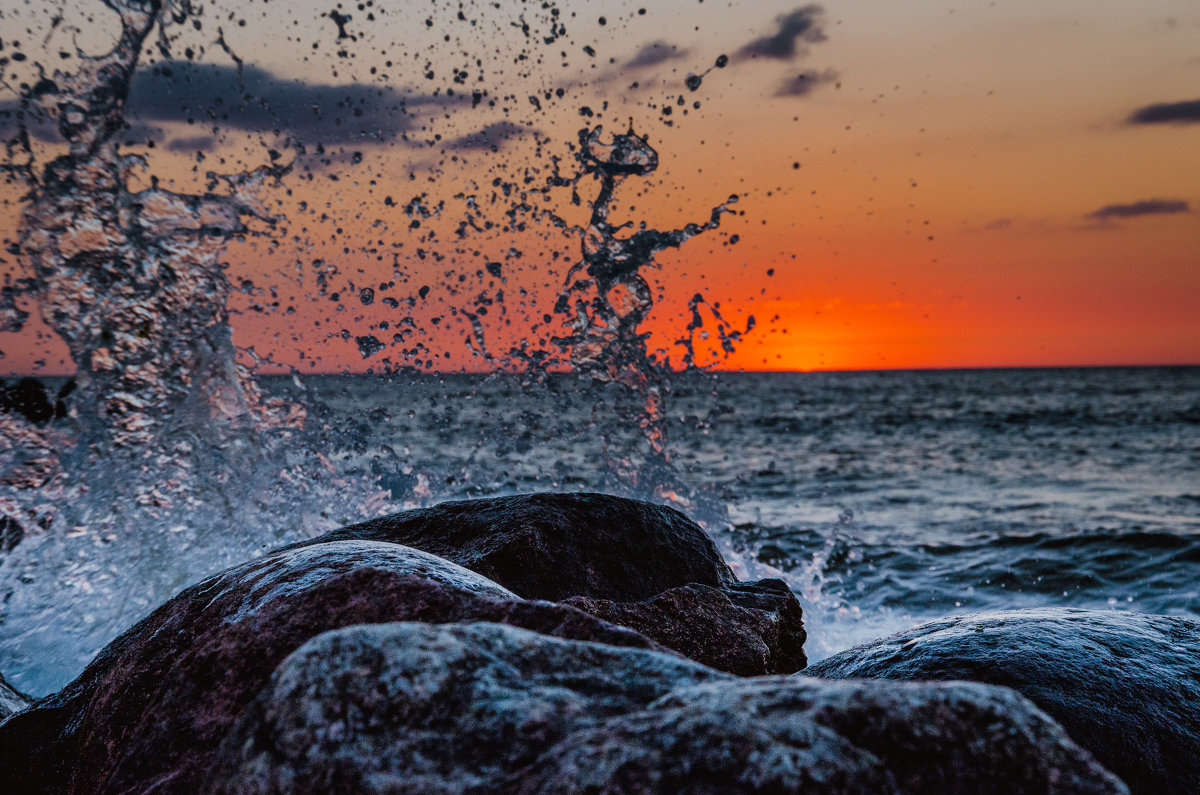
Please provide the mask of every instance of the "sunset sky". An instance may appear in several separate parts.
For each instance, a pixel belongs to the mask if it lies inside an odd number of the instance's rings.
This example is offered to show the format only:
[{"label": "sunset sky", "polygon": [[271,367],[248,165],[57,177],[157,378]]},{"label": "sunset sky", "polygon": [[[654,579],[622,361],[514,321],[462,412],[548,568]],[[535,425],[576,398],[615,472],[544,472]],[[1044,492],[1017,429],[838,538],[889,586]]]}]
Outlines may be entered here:
[{"label": "sunset sky", "polygon": [[[1200,363],[1200,6],[1193,0],[969,0],[833,0],[821,7],[785,2],[562,2],[554,18],[537,3],[459,5],[378,0],[361,4],[296,2],[204,3],[203,26],[173,28],[169,62],[151,44],[129,101],[130,150],[148,156],[147,172],[180,192],[202,189],[206,170],[233,171],[266,163],[269,149],[305,153],[269,200],[271,211],[286,216],[273,233],[228,249],[236,341],[270,364],[312,372],[408,363],[435,369],[488,368],[464,341],[480,295],[505,297],[482,319],[485,343],[493,353],[552,333],[545,319],[579,244],[544,221],[506,229],[508,201],[486,202],[500,184],[543,185],[554,154],[567,174],[573,165],[566,148],[586,123],[622,132],[631,120],[660,153],[660,168],[650,179],[626,181],[618,214],[662,229],[707,219],[711,207],[738,193],[737,215],[659,259],[649,277],[662,295],[649,324],[652,346],[677,361],[687,299],[699,292],[737,329],[757,323],[723,367],[753,369],[844,369]],[[4,65],[0,112],[15,109],[16,87],[37,63],[69,69],[59,50],[101,51],[115,29],[101,3],[26,4],[0,0]],[[0,336],[0,373],[70,371],[64,347],[39,323]],[[7,184],[0,219],[6,250],[17,238],[20,189]],[[558,189],[530,203],[579,224],[587,215]],[[386,343],[403,326],[402,338],[365,360],[353,338],[370,333]],[[241,59],[248,101],[238,97],[234,56]],[[43,130],[40,156],[55,154],[53,135]],[[428,217],[407,203],[424,191]],[[16,276],[16,258],[5,253],[0,268]],[[586,180],[577,188],[586,201],[596,189]],[[501,277],[483,268],[485,262],[502,262]],[[455,233],[469,215],[479,228]]]}]

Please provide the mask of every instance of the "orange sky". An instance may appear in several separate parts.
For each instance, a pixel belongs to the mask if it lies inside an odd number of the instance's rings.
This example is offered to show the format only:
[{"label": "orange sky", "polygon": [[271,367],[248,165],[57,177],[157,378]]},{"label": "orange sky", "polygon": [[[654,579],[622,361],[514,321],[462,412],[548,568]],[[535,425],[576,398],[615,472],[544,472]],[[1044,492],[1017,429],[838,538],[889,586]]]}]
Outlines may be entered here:
[{"label": "orange sky", "polygon": [[[483,88],[497,104],[418,111],[410,135],[439,145],[343,143],[364,160],[303,179],[299,169],[274,199],[287,217],[272,253],[262,238],[228,250],[231,281],[256,285],[234,296],[235,340],[278,363],[310,372],[368,367],[421,342],[420,360],[444,369],[487,367],[465,346],[462,312],[482,290],[505,289],[507,314],[484,318],[492,351],[547,333],[529,330],[550,309],[568,263],[549,254],[572,244],[545,225],[526,232],[473,232],[460,241],[453,234],[465,206],[458,193],[489,194],[494,177],[516,182],[574,139],[583,105],[601,113],[608,130],[623,128],[630,116],[660,152],[661,167],[643,186],[627,182],[623,216],[663,227],[701,219],[731,192],[741,194],[736,218],[660,258],[651,276],[662,296],[651,322],[652,345],[675,356],[687,298],[699,291],[738,328],[753,314],[758,324],[724,367],[754,369],[827,369],[1200,363],[1200,120],[1134,125],[1127,120],[1139,107],[1200,100],[1200,7],[1190,0],[1130,4],[1096,0],[884,3],[849,0],[816,11],[790,2],[562,3],[567,35],[550,45],[523,39],[518,3],[472,12],[476,27],[452,19],[457,6],[425,14],[379,1],[372,24],[349,5],[351,41],[337,42],[327,3],[235,4],[223,30],[232,52],[283,81],[420,91]],[[69,370],[63,347],[35,322],[18,334],[0,334],[0,372]],[[187,190],[192,152],[170,152],[170,142],[210,133],[208,127],[158,117],[161,135],[148,171]],[[256,166],[274,141],[272,130],[231,131],[212,146],[199,170]],[[445,142],[498,122],[534,127],[546,142],[540,153],[530,136],[498,144],[499,152],[445,148]],[[333,291],[400,280],[372,304],[315,297],[312,262],[319,258],[338,266]],[[404,342],[365,361],[340,330],[388,338],[406,314],[419,330]],[[415,231],[399,206],[421,190],[448,208]],[[207,28],[184,33],[174,48],[195,47],[206,63],[231,64]],[[811,23],[789,53],[780,50],[786,15],[799,10]],[[2,0],[3,19],[28,25],[41,42],[38,11]],[[0,219],[4,237],[14,239],[17,192],[8,185]],[[668,59],[640,69],[629,61],[653,41]],[[724,53],[730,66],[709,72],[695,93],[682,84],[688,72],[704,72]],[[249,309],[273,286],[281,309],[263,314]],[[475,272],[513,247],[500,279]],[[780,94],[802,72],[815,87],[801,96]],[[106,27],[76,16],[99,50]],[[562,87],[565,96],[532,106],[527,96]],[[549,206],[566,213],[567,192],[558,191]],[[34,62],[62,46],[51,36]],[[432,287],[427,298],[406,304],[421,285]],[[460,66],[470,75],[460,84],[450,79]],[[664,125],[663,102],[675,111]],[[501,222],[501,207],[484,214]]]}]

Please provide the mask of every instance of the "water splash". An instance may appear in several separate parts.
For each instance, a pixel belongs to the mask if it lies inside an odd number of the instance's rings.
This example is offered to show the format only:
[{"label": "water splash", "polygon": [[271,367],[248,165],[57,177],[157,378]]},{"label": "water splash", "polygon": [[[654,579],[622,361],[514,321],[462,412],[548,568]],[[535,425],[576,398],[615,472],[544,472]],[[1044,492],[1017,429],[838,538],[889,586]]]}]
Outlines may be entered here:
[{"label": "water splash", "polygon": [[[467,497],[485,440],[497,440],[497,458],[530,449],[528,442],[485,413],[467,460],[419,469],[401,440],[379,441],[393,416],[378,403],[351,422],[323,402],[300,376],[269,398],[250,368],[271,358],[235,347],[229,320],[238,294],[262,289],[244,280],[234,289],[225,260],[229,247],[291,234],[298,251],[311,244],[274,204],[301,178],[363,176],[363,154],[300,144],[262,147],[270,162],[225,175],[210,170],[190,194],[156,178],[146,157],[124,150],[129,98],[144,50],[158,28],[159,79],[168,68],[195,77],[226,72],[188,69],[171,55],[169,29],[198,22],[198,10],[185,0],[104,0],[121,23],[113,47],[101,55],[79,55],[77,70],[44,75],[24,90],[4,169],[27,189],[16,250],[23,273],[0,287],[0,331],[26,328],[30,302],[67,348],[75,370],[68,417],[39,421],[0,410],[0,670],[30,692],[45,692],[67,681],[113,634],[197,577],[279,544],[311,536],[338,525],[451,495]],[[534,385],[556,362],[580,376],[583,386],[552,394],[555,401],[574,408],[607,389],[612,404],[594,404],[587,449],[580,455],[538,465],[533,488],[600,488],[680,505],[711,521],[725,520],[722,500],[694,489],[671,460],[667,407],[672,366],[648,347],[645,323],[655,303],[647,274],[657,254],[717,228],[736,197],[712,209],[708,220],[665,232],[610,220],[614,199],[624,180],[654,174],[659,155],[631,129],[608,140],[599,125],[580,132],[574,177],[551,177],[551,186],[571,188],[576,205],[583,185],[599,184],[587,224],[574,228],[552,213],[541,215],[579,238],[581,258],[570,267],[554,307],[564,332],[539,351],[517,355]],[[492,226],[474,192],[458,194],[468,210],[455,232],[447,202],[423,192],[398,207],[418,245],[411,258],[443,268],[441,284],[416,286],[409,300],[397,299],[410,275],[392,244],[393,271],[375,286],[364,270],[314,256],[296,265],[298,282],[313,273],[317,296],[360,313],[327,335],[384,364],[379,390],[389,404],[403,400],[406,369],[392,368],[383,349],[403,348],[403,359],[430,370],[438,354],[419,335],[446,334],[446,316],[468,327],[480,355],[491,360],[483,323],[507,312],[503,284],[525,258],[513,245],[469,276],[467,236],[523,233],[537,183],[549,170],[540,155],[549,139],[535,137],[538,151],[519,179],[493,181],[492,210],[508,220]],[[713,304],[696,295],[681,345],[685,367],[698,368],[696,337],[714,329],[726,353],[739,337]],[[606,477],[590,481],[578,475],[597,438],[602,440]],[[556,9],[543,7],[549,44],[565,32]],[[476,91],[428,102],[480,105],[486,94]],[[449,304],[419,329],[421,302]],[[449,427],[470,411],[450,406],[436,420]],[[216,43],[243,75],[243,64],[220,33]],[[342,48],[351,16],[333,17]],[[483,150],[467,135],[453,152]],[[469,299],[467,285],[496,282]]]},{"label": "water splash", "polygon": [[[669,366],[650,353],[643,324],[654,305],[653,292],[643,272],[655,266],[654,257],[665,249],[678,248],[693,237],[718,228],[722,217],[738,199],[735,194],[711,210],[708,220],[666,232],[642,227],[627,235],[633,221],[615,224],[609,219],[618,188],[629,176],[648,177],[658,168],[658,155],[645,138],[637,135],[632,128],[605,142],[601,126],[580,131],[576,157],[581,169],[572,180],[558,180],[577,189],[580,182],[589,177],[600,184],[585,227],[572,227],[556,215],[555,221],[580,237],[581,259],[569,268],[555,307],[570,333],[553,339],[576,371],[604,384],[614,384],[636,399],[634,412],[621,419],[635,422],[649,451],[640,462],[628,451],[605,450],[611,472],[638,496],[668,500],[709,515],[723,516],[723,505],[706,500],[688,486],[669,460],[666,394],[669,390]],[[699,295],[692,303],[693,320],[688,332],[704,324],[698,312]],[[685,365],[694,366],[695,359],[689,336]]]},{"label": "water splash", "polygon": [[[18,332],[29,319],[16,300],[33,298],[44,321],[66,344],[75,368],[68,422],[46,424],[14,412],[0,412],[0,530],[4,538],[0,657],[34,693],[61,683],[118,629],[201,573],[235,562],[251,550],[312,534],[361,516],[360,511],[398,507],[382,496],[375,478],[337,469],[321,451],[334,449],[326,427],[304,428],[308,408],[293,399],[266,399],[233,345],[228,303],[231,289],[221,257],[229,243],[269,232],[278,219],[266,212],[264,199],[290,170],[279,161],[231,176],[208,172],[203,194],[168,191],[151,175],[148,188],[133,187],[146,168],[145,158],[124,153],[119,142],[130,85],[143,45],[157,23],[165,50],[165,27],[185,21],[193,7],[150,0],[105,0],[122,25],[114,47],[104,55],[82,56],[78,71],[43,78],[23,92],[21,126],[9,148],[9,173],[29,187],[17,249],[27,276],[5,286],[4,329]],[[58,154],[39,170],[27,121],[51,120],[59,134]]]}]

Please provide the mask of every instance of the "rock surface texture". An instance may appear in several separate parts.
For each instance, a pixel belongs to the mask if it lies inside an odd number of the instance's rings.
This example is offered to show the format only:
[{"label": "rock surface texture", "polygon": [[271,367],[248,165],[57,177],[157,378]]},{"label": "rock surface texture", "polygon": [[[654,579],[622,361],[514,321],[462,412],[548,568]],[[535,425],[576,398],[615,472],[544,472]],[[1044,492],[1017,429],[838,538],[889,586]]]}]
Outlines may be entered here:
[{"label": "rock surface texture", "polygon": [[1200,622],[1190,618],[1109,611],[1058,608],[995,612],[941,619],[835,655],[807,669],[804,675],[832,679],[967,680],[1007,686],[1020,692],[1058,721],[1075,741],[1126,782],[1135,793],[1200,792]]},{"label": "rock surface texture", "polygon": [[717,588],[737,581],[705,531],[681,513],[665,506],[604,494],[535,494],[442,503],[433,507],[402,512],[330,532],[315,541],[357,539],[399,543],[439,555],[499,583],[522,597],[558,601],[574,595],[622,601],[643,601],[676,586],[696,583]]},{"label": "rock surface texture", "polygon": [[795,672],[806,664],[801,608],[786,584],[779,580],[763,580],[719,589],[697,584],[675,587],[642,602],[621,602],[574,596],[562,602],[610,622],[631,628],[688,657],[723,671],[745,676]]},{"label": "rock surface texture", "polygon": [[538,494],[445,503],[429,508],[400,513],[334,531],[316,541],[359,539],[405,544],[447,558],[498,583],[525,598],[565,601],[607,620],[630,626],[665,646],[707,665],[742,675],[793,673],[806,665],[801,606],[781,580],[739,583],[708,535],[696,524],[673,508],[606,495],[586,494]]},{"label": "rock surface texture", "polygon": [[738,678],[658,652],[557,639],[495,624],[430,625],[401,623],[347,628],[322,634],[290,655],[226,740],[206,790],[230,793],[317,792],[723,792],[958,792],[1116,793],[1128,791],[1030,702],[1010,691],[972,683],[886,685],[868,682],[820,682],[798,677]]},{"label": "rock surface texture", "polygon": [[0,757],[23,760],[20,766],[4,765],[4,784],[8,792],[144,792],[160,785],[170,791],[198,791],[201,778],[214,763],[216,748],[283,658],[322,631],[357,624],[412,620],[435,623],[461,621],[508,622],[547,634],[650,648],[656,645],[636,632],[606,623],[571,607],[520,599],[499,585],[443,559],[399,545],[374,542],[332,542],[281,552],[226,571],[184,591],[105,648],[76,681],[0,725]]}]

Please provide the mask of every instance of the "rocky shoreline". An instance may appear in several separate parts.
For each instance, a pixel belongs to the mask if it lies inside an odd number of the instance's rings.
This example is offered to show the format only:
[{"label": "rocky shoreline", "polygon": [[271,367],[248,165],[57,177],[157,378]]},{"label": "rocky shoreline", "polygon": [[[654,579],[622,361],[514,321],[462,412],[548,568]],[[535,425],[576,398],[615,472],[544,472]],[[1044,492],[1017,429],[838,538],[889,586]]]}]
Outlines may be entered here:
[{"label": "rocky shoreline", "polygon": [[32,702],[0,681],[0,781],[7,792],[1025,792],[1092,793],[1200,791],[1200,622],[1185,618],[1064,609],[1005,612],[945,619],[842,653],[806,669],[801,605],[782,581],[739,582],[701,528],[671,508],[599,494],[540,494],[445,503],[348,527],[234,567],[183,591],[111,643],[62,691]]}]

